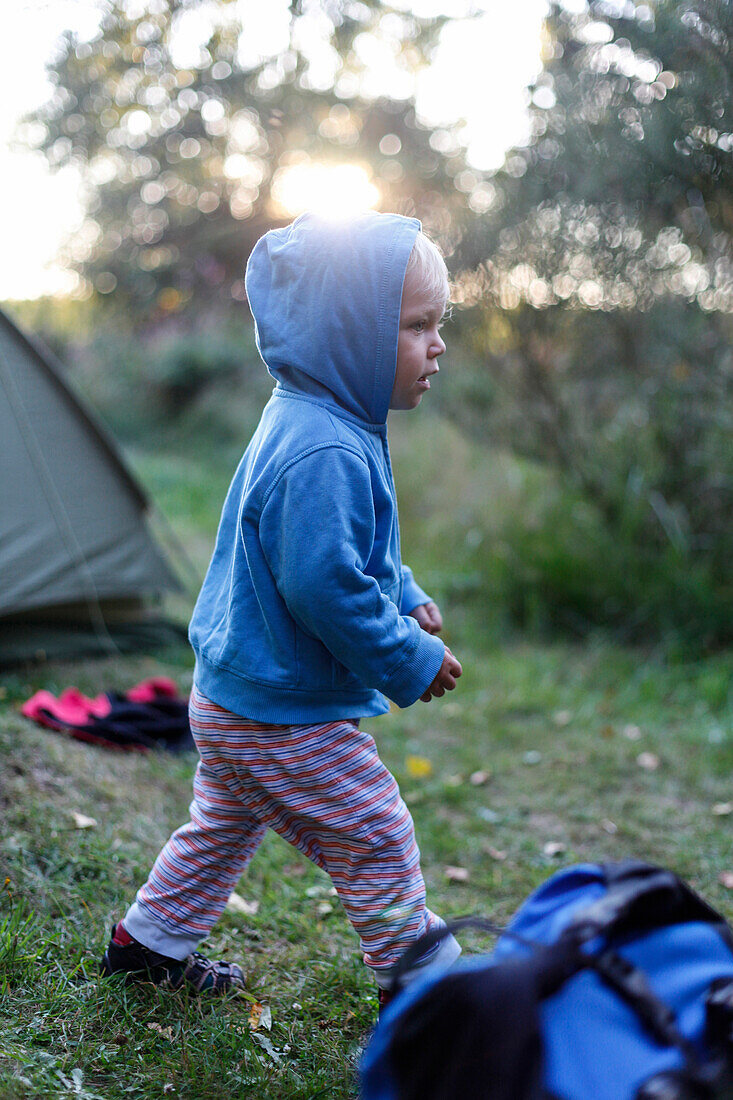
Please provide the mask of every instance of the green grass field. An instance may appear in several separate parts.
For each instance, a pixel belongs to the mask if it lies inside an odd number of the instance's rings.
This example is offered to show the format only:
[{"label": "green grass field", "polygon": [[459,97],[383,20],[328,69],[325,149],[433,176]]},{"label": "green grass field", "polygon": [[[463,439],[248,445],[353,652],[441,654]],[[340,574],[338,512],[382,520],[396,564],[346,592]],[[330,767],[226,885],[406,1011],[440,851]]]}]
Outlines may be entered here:
[{"label": "green grass field", "polygon": [[[127,905],[169,832],[186,819],[194,758],[112,753],[36,728],[21,717],[16,707],[32,690],[76,685],[86,692],[127,688],[148,674],[171,674],[184,692],[191,684],[192,656],[184,647],[155,655],[28,667],[4,677],[0,691],[0,812],[3,821],[0,878],[0,1099],[65,1096],[116,1098],[344,1098],[356,1095],[355,1065],[376,1014],[376,999],[353,934],[326,877],[275,836],[269,834],[237,892],[259,908],[251,915],[227,912],[208,943],[211,951],[241,961],[251,995],[218,1002],[99,980],[96,967],[112,922]],[[432,907],[447,917],[473,912],[504,921],[533,887],[558,868],[578,861],[637,857],[671,866],[732,919],[733,893],[719,877],[733,869],[730,775],[733,768],[732,656],[726,653],[697,664],[669,666],[656,657],[601,641],[533,643],[499,634],[488,610],[451,602],[450,524],[437,522],[455,503],[480,513],[482,484],[500,492],[501,472],[434,455],[405,434],[394,443],[398,485],[407,486],[405,555],[443,599],[447,639],[464,664],[464,676],[453,696],[392,713],[369,726],[414,815]],[[199,570],[206,561],[229,471],[213,459],[139,455],[135,463]],[[271,1028],[256,1024],[255,1003],[270,1009]],[[467,950],[485,950],[488,941],[466,939]],[[95,822],[82,829],[79,813]]]}]

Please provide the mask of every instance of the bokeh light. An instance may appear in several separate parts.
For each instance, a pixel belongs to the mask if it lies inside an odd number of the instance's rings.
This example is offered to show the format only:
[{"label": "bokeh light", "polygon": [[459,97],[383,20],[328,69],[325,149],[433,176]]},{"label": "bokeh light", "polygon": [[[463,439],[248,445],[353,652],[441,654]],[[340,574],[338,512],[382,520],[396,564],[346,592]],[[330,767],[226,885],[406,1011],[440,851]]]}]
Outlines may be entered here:
[{"label": "bokeh light", "polygon": [[334,166],[308,161],[283,168],[274,178],[272,188],[272,197],[282,213],[293,217],[307,211],[336,219],[374,208],[380,200],[380,193],[364,167],[352,164],[343,164]]}]

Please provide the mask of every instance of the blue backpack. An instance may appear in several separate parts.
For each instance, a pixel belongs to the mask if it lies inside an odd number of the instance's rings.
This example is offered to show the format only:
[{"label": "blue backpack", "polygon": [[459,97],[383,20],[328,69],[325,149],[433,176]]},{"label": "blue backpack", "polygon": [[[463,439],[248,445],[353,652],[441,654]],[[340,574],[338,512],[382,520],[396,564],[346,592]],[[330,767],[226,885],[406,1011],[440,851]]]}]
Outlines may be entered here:
[{"label": "blue backpack", "polygon": [[[362,1100],[733,1100],[733,934],[723,918],[671,872],[632,860],[615,864],[578,866],[556,873],[526,901],[503,932],[488,921],[469,917],[429,934],[411,948],[398,964],[394,999],[385,1009],[361,1063]],[[465,926],[502,933],[492,954],[463,959],[448,969],[434,966],[400,990],[400,977],[431,944]]]}]

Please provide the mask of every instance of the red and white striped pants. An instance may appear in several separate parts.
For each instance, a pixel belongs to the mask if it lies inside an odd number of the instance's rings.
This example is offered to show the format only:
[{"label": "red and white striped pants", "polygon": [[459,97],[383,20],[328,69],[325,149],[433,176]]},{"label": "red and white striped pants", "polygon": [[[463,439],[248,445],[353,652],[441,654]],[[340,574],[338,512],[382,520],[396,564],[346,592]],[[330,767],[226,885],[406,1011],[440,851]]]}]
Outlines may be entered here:
[{"label": "red and white striped pants", "polygon": [[[166,932],[184,945],[178,956],[209,933],[269,826],[329,874],[360,941],[365,963],[379,972],[390,968],[409,945],[440,920],[426,908],[425,889],[411,817],[394,779],[379,758],[374,740],[349,719],[303,726],[268,725],[244,719],[214,704],[194,688],[190,706],[191,727],[201,758],[195,776],[190,822],[175,832],[161,852],[125,923],[133,935],[164,953],[174,953],[166,939]],[[139,926],[150,921],[161,932],[152,936]]]}]

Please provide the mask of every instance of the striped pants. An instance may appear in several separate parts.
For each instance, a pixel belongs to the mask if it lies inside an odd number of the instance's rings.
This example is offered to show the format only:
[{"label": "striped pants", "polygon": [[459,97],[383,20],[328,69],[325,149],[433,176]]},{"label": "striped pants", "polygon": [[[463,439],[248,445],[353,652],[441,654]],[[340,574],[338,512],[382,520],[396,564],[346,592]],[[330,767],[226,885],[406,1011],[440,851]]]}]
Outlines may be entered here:
[{"label": "striped pants", "polygon": [[349,719],[314,725],[268,725],[244,719],[214,704],[194,688],[190,706],[191,727],[200,756],[188,823],[174,833],[158,857],[148,879],[123,921],[129,932],[149,948],[183,959],[211,930],[269,826],[328,874],[359,937],[365,963],[384,979],[398,958],[414,940],[441,921],[425,907],[425,890],[411,816],[399,793],[397,784],[379,758],[374,740]]}]

